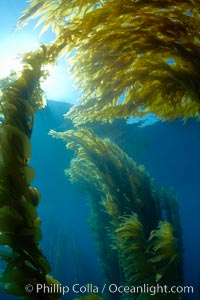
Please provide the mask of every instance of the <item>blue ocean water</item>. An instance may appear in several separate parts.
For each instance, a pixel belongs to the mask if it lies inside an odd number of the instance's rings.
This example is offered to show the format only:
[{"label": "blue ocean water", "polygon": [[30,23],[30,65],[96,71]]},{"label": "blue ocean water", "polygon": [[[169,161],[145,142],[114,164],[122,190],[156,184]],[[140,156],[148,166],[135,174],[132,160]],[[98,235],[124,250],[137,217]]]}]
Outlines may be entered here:
[{"label": "blue ocean water", "polygon": [[[72,286],[77,283],[84,286],[88,283],[99,286],[103,284],[103,280],[99,265],[98,248],[91,234],[87,221],[91,212],[87,204],[87,197],[80,192],[78,185],[72,185],[64,174],[64,169],[69,166],[73,154],[67,150],[63,141],[55,139],[48,135],[50,129],[61,131],[72,128],[70,121],[64,120],[63,115],[69,108],[69,104],[49,101],[47,107],[36,114],[35,124],[32,139],[32,157],[30,165],[34,167],[36,176],[32,185],[38,188],[41,194],[41,202],[38,209],[38,214],[42,221],[43,238],[41,242],[41,248],[48,259],[52,268],[52,275],[64,285]],[[200,124],[195,120],[190,120],[184,125],[182,121],[168,122],[159,122],[141,128],[138,124],[115,123],[111,131],[107,125],[102,126],[102,136],[109,137],[131,156],[137,163],[143,164],[150,175],[154,178],[154,182],[157,187],[163,187],[168,190],[173,187],[178,196],[183,231],[184,251],[184,285],[193,285],[195,294],[185,295],[183,299],[198,299],[200,276],[199,272],[200,268],[199,252],[200,244],[199,231],[200,225],[199,212],[200,206],[199,202],[200,196],[200,177],[199,173],[200,167]],[[71,300],[78,295],[71,292],[61,298]],[[0,292],[1,299],[16,299],[2,292]]]}]

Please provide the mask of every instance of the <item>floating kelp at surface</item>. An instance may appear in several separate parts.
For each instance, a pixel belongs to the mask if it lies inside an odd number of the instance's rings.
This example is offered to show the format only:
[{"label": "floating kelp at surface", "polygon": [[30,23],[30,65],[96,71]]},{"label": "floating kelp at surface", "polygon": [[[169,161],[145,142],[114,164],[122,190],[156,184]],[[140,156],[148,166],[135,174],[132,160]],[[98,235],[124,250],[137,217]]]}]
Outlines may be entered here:
[{"label": "floating kelp at surface", "polygon": [[43,32],[50,26],[55,33],[57,38],[47,51],[50,58],[56,56],[61,53],[65,54],[75,49],[74,55],[71,59],[71,70],[77,85],[83,93],[81,104],[73,107],[67,115],[77,124],[85,123],[89,121],[100,120],[100,121],[111,120],[118,117],[141,116],[152,112],[158,117],[165,120],[171,120],[179,118],[186,120],[191,117],[198,117],[200,109],[199,93],[200,47],[199,19],[200,5],[199,1],[178,1],[175,6],[174,1],[170,0],[164,2],[156,0],[150,1],[97,1],[87,0],[59,1],[52,3],[52,1],[32,0],[20,20],[21,26],[33,18],[39,17],[38,25],[43,24]]},{"label": "floating kelp at surface", "polygon": [[[16,296],[20,296],[24,299],[58,299],[59,294],[41,294],[36,292],[36,283],[50,285],[59,283],[49,275],[50,267],[39,246],[39,242],[42,236],[41,231],[41,221],[37,215],[37,205],[39,204],[40,196],[38,189],[29,185],[35,176],[34,171],[28,164],[31,156],[31,145],[30,141],[34,120],[34,113],[40,108],[44,106],[44,97],[40,85],[40,79],[46,75],[45,71],[42,71],[42,65],[47,63],[44,49],[34,53],[27,53],[23,59],[23,70],[18,74],[13,74],[9,77],[1,81],[1,88],[2,94],[0,100],[0,112],[2,116],[2,121],[0,125],[0,242],[1,246],[0,255],[1,259],[5,261],[5,268],[1,275],[0,284],[4,291]],[[33,288],[33,290],[30,294],[28,287]]]},{"label": "floating kelp at surface", "polygon": [[[87,129],[80,129],[78,130],[72,130],[62,133],[50,132],[53,137],[62,138],[67,143],[67,147],[75,152],[76,156],[71,163],[70,169],[65,171],[72,182],[79,182],[83,191],[89,194],[90,200],[91,214],[90,225],[98,244],[100,251],[101,265],[106,282],[127,285],[139,285],[143,283],[148,283],[152,285],[159,283],[163,285],[178,285],[182,283],[182,256],[183,250],[182,246],[181,229],[178,210],[177,200],[172,192],[169,197],[164,190],[156,190],[152,180],[146,172],[143,167],[139,166],[116,145],[107,139],[101,139],[94,135],[92,131]],[[180,294],[174,294],[171,299],[179,299]],[[115,294],[113,299],[120,299],[120,295]],[[105,296],[111,300],[113,295],[109,294]],[[141,294],[136,296],[136,298],[143,299]],[[160,299],[158,294],[156,299]],[[165,217],[162,216],[165,211]]]}]

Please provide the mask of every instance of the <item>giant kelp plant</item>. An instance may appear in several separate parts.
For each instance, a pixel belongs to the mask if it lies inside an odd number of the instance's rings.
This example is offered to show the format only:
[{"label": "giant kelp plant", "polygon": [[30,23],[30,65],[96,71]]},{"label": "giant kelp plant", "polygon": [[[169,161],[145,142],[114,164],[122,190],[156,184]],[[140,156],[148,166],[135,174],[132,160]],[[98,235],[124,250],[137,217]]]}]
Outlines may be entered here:
[{"label": "giant kelp plant", "polygon": [[75,48],[74,55],[71,60],[71,69],[78,87],[82,90],[83,94],[80,105],[74,106],[68,115],[77,124],[95,120],[104,120],[122,117],[143,115],[152,112],[158,117],[165,120],[172,120],[178,118],[188,119],[190,117],[198,117],[200,109],[199,73],[200,67],[200,22],[199,18],[200,4],[198,0],[191,0],[175,1],[171,0],[163,1],[158,0],[146,1],[141,0],[135,1],[125,0],[121,1],[109,0],[96,1],[92,0],[55,1],[29,0],[30,4],[22,16],[20,22],[21,26],[33,17],[40,17],[37,25],[43,24],[43,32],[50,26],[55,33],[57,38],[51,46],[49,56],[68,53]]},{"label": "giant kelp plant", "polygon": [[39,246],[39,242],[41,238],[41,221],[37,215],[37,207],[40,198],[39,191],[34,187],[29,186],[34,177],[34,170],[28,165],[31,155],[31,145],[30,141],[34,120],[34,113],[44,105],[44,97],[39,82],[40,78],[45,76],[45,72],[41,70],[42,64],[47,63],[44,49],[35,53],[27,53],[23,59],[23,69],[20,74],[13,73],[7,78],[1,81],[0,113],[1,117],[0,130],[0,246],[0,258],[5,261],[5,269],[1,271],[0,285],[6,292],[27,299],[44,299],[48,300],[58,299],[58,294],[36,293],[36,283],[50,285],[57,282],[49,275],[50,267]]},{"label": "giant kelp plant", "polygon": [[[174,285],[179,286],[182,282],[182,250],[181,230],[178,210],[177,201],[173,193],[169,196],[162,190],[156,190],[151,179],[142,166],[139,166],[117,146],[107,139],[104,140],[99,138],[88,129],[80,129],[78,130],[70,130],[64,133],[49,132],[55,137],[64,139],[68,148],[73,150],[77,156],[72,160],[70,168],[66,172],[72,182],[79,182],[83,190],[89,194],[90,198],[91,215],[90,224],[95,237],[99,245],[101,260],[101,265],[105,279],[108,285],[112,283],[137,286],[146,283],[153,285],[157,284],[170,286]],[[139,294],[135,295],[127,296],[128,299],[148,297],[145,295]],[[108,299],[117,299],[118,295],[109,293],[106,295]],[[179,294],[167,295],[170,299],[179,299]],[[159,293],[154,298],[159,299],[167,296]]]}]

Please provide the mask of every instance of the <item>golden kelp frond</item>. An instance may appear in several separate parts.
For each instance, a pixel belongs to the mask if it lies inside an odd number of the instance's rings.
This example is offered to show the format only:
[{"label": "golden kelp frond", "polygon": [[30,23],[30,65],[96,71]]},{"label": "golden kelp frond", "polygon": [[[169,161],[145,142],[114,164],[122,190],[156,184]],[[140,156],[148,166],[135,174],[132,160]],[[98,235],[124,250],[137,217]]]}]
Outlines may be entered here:
[{"label": "golden kelp frond", "polygon": [[191,117],[198,117],[200,109],[199,93],[200,67],[200,35],[199,31],[200,23],[199,16],[200,6],[199,1],[177,1],[176,6],[172,0],[163,2],[158,0],[150,1],[93,1],[87,0],[59,1],[52,3],[52,1],[33,0],[21,18],[21,22],[40,16],[39,23],[44,23],[44,30],[50,25],[58,37],[50,47],[49,55],[57,55],[61,52],[65,54],[76,48],[75,54],[71,59],[71,71],[77,85],[83,93],[81,104],[72,108],[67,115],[77,124],[98,120],[104,121],[119,117],[126,117],[146,114],[153,111],[160,119],[171,120],[181,117],[185,120]]},{"label": "golden kelp frond", "polygon": [[[173,230],[171,224],[165,221],[160,222],[158,229],[151,232],[149,239],[145,238],[143,227],[136,214],[130,215],[120,219],[120,224],[113,234],[113,241],[114,245],[118,251],[120,260],[124,271],[126,282],[129,286],[133,285],[136,286],[145,283],[155,286],[158,282],[162,285],[166,284],[169,286],[174,285],[178,285],[179,281],[179,263],[178,258],[180,249],[178,249],[175,239],[173,235]],[[162,299],[163,293],[158,291],[154,298],[158,299]],[[136,296],[137,299],[146,299],[144,293]],[[178,294],[173,294],[171,299],[179,299],[180,295]]]},{"label": "golden kelp frond", "polygon": [[126,281],[130,286],[137,283],[153,283],[154,281],[156,271],[153,264],[148,261],[148,255],[146,251],[147,247],[147,243],[144,232],[143,227],[136,214],[135,214],[121,218],[119,227],[115,231],[113,235],[114,239],[114,244],[118,250],[125,275]]},{"label": "golden kelp frond", "polygon": [[[173,231],[172,225],[169,222],[165,221],[161,221],[159,224],[159,228],[156,230],[151,232],[150,239],[149,237],[149,242],[150,242],[148,251],[151,252],[152,256],[150,260],[149,261],[153,263],[155,263],[157,269],[156,280],[157,281],[161,281],[163,276],[168,277],[171,282],[172,283],[173,283],[172,278],[171,280],[173,274],[176,274],[177,270],[178,270],[179,260],[181,253],[176,252],[178,251],[177,242],[174,236]],[[165,281],[166,283],[166,278]]]},{"label": "golden kelp frond", "polygon": [[158,261],[164,257],[167,259],[170,257],[170,259],[174,260],[175,248],[175,239],[174,239],[172,227],[170,223],[165,221],[161,221],[159,225],[159,230],[153,231],[151,233],[150,240],[152,240],[154,238],[158,239],[157,240],[155,243],[154,241],[153,250],[156,252],[160,250],[162,252],[164,248],[165,253],[164,253],[155,259]]},{"label": "golden kelp frond", "polygon": [[[108,214],[112,217],[116,214],[116,221],[118,220],[118,216],[122,216],[132,211],[137,213],[141,217],[147,236],[148,236],[151,230],[155,227],[160,216],[159,205],[157,201],[156,193],[154,193],[152,181],[144,169],[139,166],[116,145],[107,139],[101,139],[92,132],[90,129],[83,129],[76,130],[70,130],[63,133],[57,133],[51,130],[50,134],[57,138],[62,138],[66,143],[68,148],[74,151],[77,157],[72,162],[71,166],[67,173],[74,182],[75,180],[85,184],[90,192],[94,187],[101,195],[102,199],[102,203]],[[150,210],[152,213],[152,218],[148,218]]]},{"label": "golden kelp frond", "polygon": [[[0,282],[5,292],[15,295],[23,297],[23,299],[42,299],[47,300],[58,299],[59,295],[41,295],[36,293],[35,286],[37,283],[48,284],[47,275],[50,271],[50,267],[39,246],[39,242],[42,236],[41,231],[41,221],[37,215],[37,208],[40,198],[39,192],[36,188],[30,187],[35,175],[34,170],[28,165],[31,155],[31,145],[30,141],[34,120],[34,114],[38,109],[44,105],[42,90],[41,92],[39,81],[45,74],[41,69],[46,60],[43,50],[35,53],[27,53],[23,59],[24,67],[20,74],[13,74],[8,78],[1,81],[1,88],[2,94],[0,99],[2,119],[0,126],[0,245],[5,246],[5,252],[0,252],[0,256],[6,263],[5,269],[1,275]],[[30,294],[25,291],[26,284],[33,285],[34,291]]]},{"label": "golden kelp frond", "polygon": [[68,1],[56,1],[52,2],[51,0],[44,1],[40,0],[29,0],[30,4],[25,10],[22,15],[19,19],[18,26],[19,28],[24,26],[32,19],[40,17],[36,25],[44,24],[43,25],[42,33],[46,31],[50,26],[56,34],[60,34],[62,30],[64,25],[69,24],[74,16],[83,16],[84,13],[93,9],[95,5],[101,4],[95,0],[83,1],[76,0]]}]

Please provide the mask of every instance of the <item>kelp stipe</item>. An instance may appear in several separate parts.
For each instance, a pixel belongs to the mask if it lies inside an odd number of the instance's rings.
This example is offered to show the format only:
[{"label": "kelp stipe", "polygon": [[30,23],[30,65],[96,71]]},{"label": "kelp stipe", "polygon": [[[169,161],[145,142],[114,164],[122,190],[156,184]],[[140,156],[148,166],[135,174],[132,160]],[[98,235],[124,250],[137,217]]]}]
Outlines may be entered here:
[{"label": "kelp stipe", "polygon": [[[53,137],[61,138],[67,143],[67,147],[75,152],[76,156],[71,163],[70,169],[65,171],[72,182],[79,182],[83,191],[89,194],[91,212],[90,225],[98,244],[100,253],[101,265],[106,284],[122,284],[126,286],[146,284],[153,285],[181,285],[183,275],[181,266],[183,263],[182,256],[183,252],[182,243],[181,228],[178,213],[177,200],[172,192],[168,197],[166,192],[158,190],[154,187],[152,180],[142,166],[136,166],[138,165],[116,145],[107,139],[101,139],[90,130],[86,129],[72,130],[62,133],[49,132]],[[121,295],[106,293],[106,299],[121,299]],[[134,298],[145,299],[146,296],[140,293]],[[180,294],[176,293],[169,299],[179,299]],[[156,299],[161,299],[162,295],[158,294]],[[163,210],[166,214],[165,220],[163,217]]]},{"label": "kelp stipe", "polygon": [[[40,78],[45,77],[45,72],[41,70],[42,65],[47,62],[44,49],[34,53],[27,53],[23,59],[23,70],[18,74],[11,74],[11,76],[1,81],[1,86],[0,111],[2,118],[0,126],[0,233],[0,245],[2,245],[0,252],[0,256],[5,262],[5,268],[2,272],[0,280],[0,284],[4,291],[10,294],[21,297],[28,300],[43,299],[49,300],[58,299],[59,294],[36,293],[36,283],[50,285],[59,283],[49,275],[50,267],[39,246],[39,242],[42,236],[40,227],[41,221],[37,215],[37,207],[40,197],[39,191],[35,188],[29,185],[34,178],[34,170],[28,165],[31,155],[31,145],[30,141],[34,120],[34,113],[45,104],[43,94],[40,88]],[[31,287],[33,291],[29,293]]]}]

